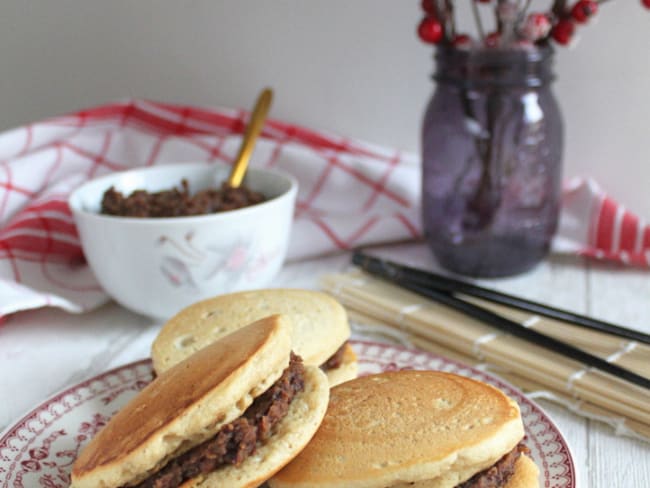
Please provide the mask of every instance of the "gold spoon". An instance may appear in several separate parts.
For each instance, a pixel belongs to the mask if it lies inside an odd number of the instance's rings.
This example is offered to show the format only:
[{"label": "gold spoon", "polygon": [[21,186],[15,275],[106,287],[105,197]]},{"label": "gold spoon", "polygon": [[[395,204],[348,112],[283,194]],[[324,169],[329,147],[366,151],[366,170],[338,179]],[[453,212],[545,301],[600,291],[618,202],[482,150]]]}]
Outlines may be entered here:
[{"label": "gold spoon", "polygon": [[229,176],[227,181],[230,187],[236,188],[240,186],[243,179],[251,156],[257,139],[262,129],[273,98],[273,92],[270,88],[266,88],[259,95],[252,113],[247,127],[237,156],[234,162]]}]

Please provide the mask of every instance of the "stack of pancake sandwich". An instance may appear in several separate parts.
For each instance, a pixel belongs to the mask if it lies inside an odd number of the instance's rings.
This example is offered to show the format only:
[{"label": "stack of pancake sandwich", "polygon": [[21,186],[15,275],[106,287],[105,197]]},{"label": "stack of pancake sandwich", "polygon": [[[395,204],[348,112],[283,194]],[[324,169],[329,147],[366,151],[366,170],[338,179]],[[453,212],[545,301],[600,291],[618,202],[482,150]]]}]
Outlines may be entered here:
[{"label": "stack of pancake sandwich", "polygon": [[438,371],[397,371],[362,377],[331,389],[327,413],[315,436],[296,458],[269,481],[270,488],[329,488],[333,487],[360,488],[538,488],[538,468],[527,455],[528,450],[522,442],[524,430],[518,405],[497,388],[463,376]]},{"label": "stack of pancake sandwich", "polygon": [[179,312],[164,325],[152,346],[152,359],[156,378],[111,419],[80,453],[71,472],[72,487],[125,488],[227,487],[232,488],[267,486],[274,488],[329,487],[538,488],[538,472],[522,442],[524,429],[518,405],[497,388],[462,376],[432,371],[398,371],[357,378],[357,358],[349,344],[350,329],[344,308],[328,295],[314,291],[291,289],[270,289],[224,295],[199,302]]},{"label": "stack of pancake sandwich", "polygon": [[151,353],[155,372],[159,374],[211,343],[252,322],[273,314],[280,314],[289,317],[293,325],[292,343],[294,352],[303,358],[305,364],[318,366],[325,371],[332,386],[357,377],[357,357],[348,342],[351,333],[346,312],[340,303],[327,294],[316,291],[297,289],[264,289],[222,295],[198,302],[182,310],[166,322],[153,343]]},{"label": "stack of pancake sandwich", "polygon": [[83,450],[73,465],[70,484],[74,488],[111,488],[126,487],[151,488],[227,487],[238,488],[259,486],[300,452],[315,433],[326,411],[330,387],[325,374],[317,367],[305,365],[292,351],[290,322],[280,315],[273,315],[242,328],[202,349],[161,374],[114,416]]}]

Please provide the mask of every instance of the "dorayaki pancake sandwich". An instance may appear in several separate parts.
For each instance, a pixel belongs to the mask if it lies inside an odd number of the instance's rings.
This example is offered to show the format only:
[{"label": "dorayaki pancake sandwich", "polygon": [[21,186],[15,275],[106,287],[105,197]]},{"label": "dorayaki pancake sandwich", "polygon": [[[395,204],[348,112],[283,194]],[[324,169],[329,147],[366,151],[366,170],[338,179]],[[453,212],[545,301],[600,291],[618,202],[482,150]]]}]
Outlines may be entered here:
[{"label": "dorayaki pancake sandwich", "polygon": [[345,310],[333,297],[321,292],[297,289],[265,289],[221,295],[190,305],[166,322],[153,343],[151,354],[155,372],[159,374],[212,342],[252,322],[272,314],[289,315],[293,325],[293,351],[302,357],[305,364],[319,366],[325,371],[332,386],[357,376],[357,357],[347,342],[350,336],[350,328]]},{"label": "dorayaki pancake sandwich", "polygon": [[82,451],[72,467],[72,487],[112,488],[127,487],[151,488],[225,487],[234,488],[259,486],[294,457],[305,446],[316,431],[327,408],[329,386],[326,376],[319,368],[305,365],[291,350],[291,325],[285,317],[274,315],[244,327],[205,348],[161,374],[113,417]]},{"label": "dorayaki pancake sandwich", "polygon": [[337,386],[331,390],[329,407],[320,428],[309,444],[296,458],[269,481],[271,488],[324,488],[328,487],[365,488],[422,487],[433,488],[538,488],[538,471],[522,442],[524,430],[518,405],[499,390],[489,385],[464,377],[448,373],[429,371],[397,371],[362,377]]}]

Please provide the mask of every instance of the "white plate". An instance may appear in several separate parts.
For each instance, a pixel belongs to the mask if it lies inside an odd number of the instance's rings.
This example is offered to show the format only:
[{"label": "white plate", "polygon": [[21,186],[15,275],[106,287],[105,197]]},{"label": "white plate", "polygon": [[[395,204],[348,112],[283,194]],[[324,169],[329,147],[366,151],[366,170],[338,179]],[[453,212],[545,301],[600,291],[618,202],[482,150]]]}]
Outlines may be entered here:
[{"label": "white plate", "polygon": [[[70,469],[80,449],[120,408],[153,378],[150,360],[142,360],[112,370],[73,386],[51,398],[30,412],[0,435],[0,488],[68,487]],[[516,389],[493,376],[457,362],[423,352],[374,342],[351,341],[359,357],[360,374],[368,374],[401,369],[431,369],[447,371],[471,377],[491,384],[501,389],[519,403],[527,435],[526,443],[541,473],[540,486],[550,488],[576,488],[576,473],[568,446],[558,429],[539,407]]]}]

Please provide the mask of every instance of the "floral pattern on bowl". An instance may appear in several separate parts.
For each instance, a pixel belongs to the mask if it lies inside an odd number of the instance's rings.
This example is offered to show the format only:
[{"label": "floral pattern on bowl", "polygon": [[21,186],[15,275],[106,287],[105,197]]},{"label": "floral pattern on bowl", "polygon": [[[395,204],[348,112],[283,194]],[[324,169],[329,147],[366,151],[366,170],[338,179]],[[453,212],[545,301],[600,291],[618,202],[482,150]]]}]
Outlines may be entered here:
[{"label": "floral pattern on bowl", "polygon": [[189,232],[181,239],[163,235],[158,238],[157,245],[162,251],[159,260],[159,266],[162,276],[173,286],[198,292],[201,284],[208,282],[230,283],[230,287],[235,283],[242,284],[236,286],[244,286],[255,281],[266,272],[280,252],[277,246],[270,248],[264,246],[258,241],[248,241],[240,237],[229,242],[209,242],[202,245],[196,245],[194,232]]}]

